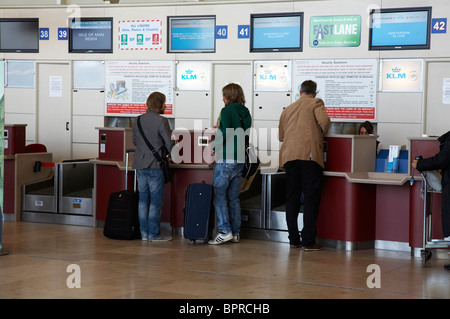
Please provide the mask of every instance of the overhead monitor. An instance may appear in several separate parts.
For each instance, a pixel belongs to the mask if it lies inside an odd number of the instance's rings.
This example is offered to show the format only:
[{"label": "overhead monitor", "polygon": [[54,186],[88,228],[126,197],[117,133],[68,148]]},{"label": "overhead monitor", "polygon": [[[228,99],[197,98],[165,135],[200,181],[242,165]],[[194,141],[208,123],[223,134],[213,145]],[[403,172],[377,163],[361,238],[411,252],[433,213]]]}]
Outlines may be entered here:
[{"label": "overhead monitor", "polygon": [[215,53],[215,38],[216,18],[215,14],[210,16],[168,16],[168,30],[167,34],[168,38],[167,53]]},{"label": "overhead monitor", "polygon": [[370,15],[369,50],[397,50],[420,49],[430,49],[431,17],[432,7],[418,7],[414,8],[395,8],[371,10]]},{"label": "overhead monitor", "polygon": [[113,53],[113,17],[105,17],[103,18],[73,18],[69,19],[69,53]]},{"label": "overhead monitor", "polygon": [[257,14],[252,14],[250,21],[250,52],[292,52],[296,51],[301,52],[302,48],[303,20],[303,12],[295,12],[293,13]]},{"label": "overhead monitor", "polygon": [[15,52],[20,53],[39,52],[39,22],[38,18],[0,18],[0,52]]}]

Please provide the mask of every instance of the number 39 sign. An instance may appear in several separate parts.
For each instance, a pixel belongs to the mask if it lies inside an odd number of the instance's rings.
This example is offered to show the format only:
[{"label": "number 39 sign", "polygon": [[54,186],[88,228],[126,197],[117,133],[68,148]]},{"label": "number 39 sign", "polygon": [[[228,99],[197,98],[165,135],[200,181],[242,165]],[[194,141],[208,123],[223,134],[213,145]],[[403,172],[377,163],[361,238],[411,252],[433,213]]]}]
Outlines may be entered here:
[{"label": "number 39 sign", "polygon": [[58,28],[58,40],[68,40],[68,28]]}]

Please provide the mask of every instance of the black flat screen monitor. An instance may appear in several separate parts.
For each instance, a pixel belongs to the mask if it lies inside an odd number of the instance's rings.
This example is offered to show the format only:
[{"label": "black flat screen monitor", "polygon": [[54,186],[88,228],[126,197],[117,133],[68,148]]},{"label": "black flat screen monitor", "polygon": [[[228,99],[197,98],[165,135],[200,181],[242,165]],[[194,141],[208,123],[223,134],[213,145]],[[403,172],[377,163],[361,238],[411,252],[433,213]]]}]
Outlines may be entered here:
[{"label": "black flat screen monitor", "polygon": [[302,52],[303,12],[296,12],[294,13],[258,14],[251,14],[250,25],[250,52]]},{"label": "black flat screen monitor", "polygon": [[39,22],[38,18],[2,18],[0,21],[0,52],[15,52],[20,53],[39,52]]},{"label": "black flat screen monitor", "polygon": [[113,17],[106,17],[104,18],[73,18],[69,19],[69,53],[113,53]]},{"label": "black flat screen monitor", "polygon": [[396,8],[372,10],[370,14],[369,50],[397,50],[420,49],[430,49],[431,17],[432,7],[419,7],[415,8]]},{"label": "black flat screen monitor", "polygon": [[215,53],[215,40],[216,15],[212,16],[168,16],[168,30],[167,35],[168,39],[167,52],[170,53]]}]

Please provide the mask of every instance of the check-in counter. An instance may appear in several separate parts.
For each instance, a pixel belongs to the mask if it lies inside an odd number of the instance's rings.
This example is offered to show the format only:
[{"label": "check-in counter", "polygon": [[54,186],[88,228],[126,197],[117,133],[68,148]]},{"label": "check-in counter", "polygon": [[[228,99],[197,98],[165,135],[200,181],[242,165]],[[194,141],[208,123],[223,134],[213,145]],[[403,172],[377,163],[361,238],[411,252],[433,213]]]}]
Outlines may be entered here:
[{"label": "check-in counter", "polygon": [[[162,227],[168,226],[175,230],[183,227],[183,210],[185,202],[185,195],[187,186],[192,183],[205,181],[207,183],[212,183],[213,167],[208,161],[208,156],[201,155],[210,153],[210,144],[213,132],[199,132],[186,130],[178,131],[174,130],[171,134],[176,143],[173,152],[174,158],[170,164],[171,172],[171,182],[165,184],[163,206],[161,219]],[[134,189],[134,171],[132,167],[134,153],[130,153],[128,181],[125,181],[125,158],[127,149],[135,149],[132,139],[132,132],[130,128],[103,127],[99,129],[99,156],[93,161],[95,165],[96,187],[95,191],[96,197],[96,219],[98,227],[102,227],[106,216],[109,197],[111,193],[123,190],[126,182],[128,189]]]}]

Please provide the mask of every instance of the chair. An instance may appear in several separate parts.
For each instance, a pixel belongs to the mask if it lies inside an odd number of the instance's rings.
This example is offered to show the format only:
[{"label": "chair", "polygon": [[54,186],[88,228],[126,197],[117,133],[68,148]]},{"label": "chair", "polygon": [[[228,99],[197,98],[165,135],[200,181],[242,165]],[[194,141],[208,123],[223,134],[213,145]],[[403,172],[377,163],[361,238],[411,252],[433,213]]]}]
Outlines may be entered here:
[{"label": "chair", "polygon": [[34,153],[43,152],[47,152],[47,149],[45,145],[41,144],[28,144],[30,145],[26,145],[25,150],[26,153]]}]

